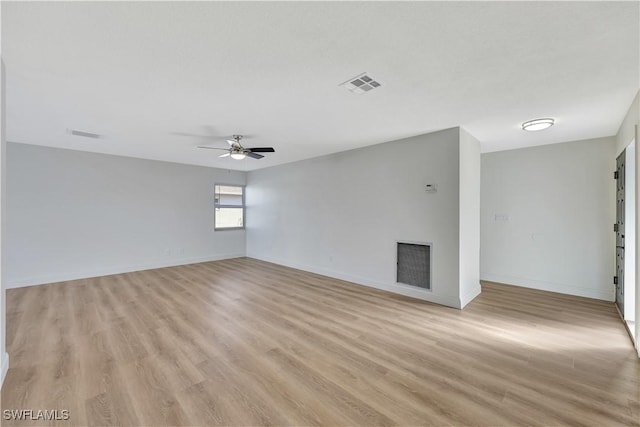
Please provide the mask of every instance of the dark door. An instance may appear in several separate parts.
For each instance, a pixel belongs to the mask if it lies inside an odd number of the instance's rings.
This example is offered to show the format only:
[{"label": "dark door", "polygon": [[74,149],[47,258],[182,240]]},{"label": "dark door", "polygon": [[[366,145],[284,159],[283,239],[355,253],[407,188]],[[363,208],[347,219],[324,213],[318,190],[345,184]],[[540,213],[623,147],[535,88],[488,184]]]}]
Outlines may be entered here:
[{"label": "dark door", "polygon": [[617,157],[616,180],[616,224],[615,228],[616,236],[616,278],[614,281],[616,288],[616,304],[624,317],[624,272],[625,252],[624,248],[625,218],[625,161],[626,149]]}]

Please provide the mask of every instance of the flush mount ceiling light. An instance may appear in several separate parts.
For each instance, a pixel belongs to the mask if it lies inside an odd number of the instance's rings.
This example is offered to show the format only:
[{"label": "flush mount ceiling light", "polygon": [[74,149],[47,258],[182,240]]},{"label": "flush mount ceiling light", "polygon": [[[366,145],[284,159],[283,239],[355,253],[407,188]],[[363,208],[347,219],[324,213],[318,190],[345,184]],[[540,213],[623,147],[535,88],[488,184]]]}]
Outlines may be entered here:
[{"label": "flush mount ceiling light", "polygon": [[527,121],[522,124],[522,129],[526,131],[538,131],[546,129],[554,125],[554,118],[541,118],[543,119],[538,119]]}]

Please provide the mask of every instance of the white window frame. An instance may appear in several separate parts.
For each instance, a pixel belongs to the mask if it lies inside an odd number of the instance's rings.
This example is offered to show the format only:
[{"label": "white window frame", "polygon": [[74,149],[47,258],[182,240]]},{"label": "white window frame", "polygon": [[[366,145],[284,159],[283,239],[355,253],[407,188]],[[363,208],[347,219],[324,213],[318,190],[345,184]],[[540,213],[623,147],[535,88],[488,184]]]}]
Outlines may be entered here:
[{"label": "white window frame", "polygon": [[[239,230],[244,230],[246,226],[246,187],[245,185],[222,183],[214,183],[214,231]],[[240,227],[218,227],[216,223],[216,210],[219,208],[232,208],[237,209],[242,208],[242,213],[243,225]],[[237,187],[242,189],[242,206],[236,205],[221,204],[218,202],[216,202],[215,186],[222,186]]]}]

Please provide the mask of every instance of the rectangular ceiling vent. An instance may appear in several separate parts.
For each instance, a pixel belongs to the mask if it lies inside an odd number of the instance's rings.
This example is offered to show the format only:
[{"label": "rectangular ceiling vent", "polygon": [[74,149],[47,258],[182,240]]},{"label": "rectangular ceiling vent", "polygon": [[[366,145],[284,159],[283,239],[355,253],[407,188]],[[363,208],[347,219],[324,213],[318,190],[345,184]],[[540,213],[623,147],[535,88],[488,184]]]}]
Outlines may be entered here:
[{"label": "rectangular ceiling vent", "polygon": [[89,138],[99,139],[100,135],[98,134],[82,131],[74,129],[67,129],[67,133],[72,135],[84,137]]},{"label": "rectangular ceiling vent", "polygon": [[397,242],[397,283],[409,285],[428,290],[431,290],[431,262],[432,248],[430,244],[405,243]]},{"label": "rectangular ceiling vent", "polygon": [[363,73],[353,78],[348,80],[340,85],[346,88],[352,92],[357,94],[368,92],[372,90],[381,86],[381,84],[366,73]]}]

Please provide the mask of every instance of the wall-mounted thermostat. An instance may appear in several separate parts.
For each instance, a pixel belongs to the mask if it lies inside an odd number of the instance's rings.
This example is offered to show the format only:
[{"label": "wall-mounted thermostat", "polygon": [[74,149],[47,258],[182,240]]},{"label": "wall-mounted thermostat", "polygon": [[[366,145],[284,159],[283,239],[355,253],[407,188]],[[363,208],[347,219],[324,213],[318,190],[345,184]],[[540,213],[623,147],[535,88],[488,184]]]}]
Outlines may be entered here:
[{"label": "wall-mounted thermostat", "polygon": [[435,184],[426,184],[425,189],[425,191],[431,193],[435,193],[437,190],[437,185]]}]

